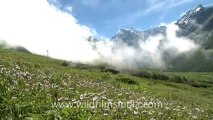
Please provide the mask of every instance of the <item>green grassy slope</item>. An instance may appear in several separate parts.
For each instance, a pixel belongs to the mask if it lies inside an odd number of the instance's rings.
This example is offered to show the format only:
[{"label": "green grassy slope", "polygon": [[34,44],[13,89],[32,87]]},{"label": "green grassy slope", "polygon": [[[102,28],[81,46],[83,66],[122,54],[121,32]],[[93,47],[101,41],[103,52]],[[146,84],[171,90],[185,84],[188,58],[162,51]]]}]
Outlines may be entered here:
[{"label": "green grassy slope", "polygon": [[[150,78],[135,77],[131,75],[121,73],[116,75],[110,73],[102,72],[98,69],[83,69],[68,67],[62,65],[63,61],[56,60],[36,55],[18,52],[13,50],[0,49],[0,119],[15,119],[19,120],[24,119],[31,119],[35,120],[44,119],[50,119],[74,120],[78,119],[82,120],[87,119],[148,119],[175,119],[179,120],[186,119],[213,119],[213,87],[211,86],[213,81],[213,73],[201,73],[197,72],[193,73],[188,73],[166,72],[160,73],[168,76],[170,80],[161,80]],[[187,81],[192,81],[200,83],[211,85],[206,87],[199,87],[188,84],[188,82],[182,82],[172,81],[174,76],[186,77]]]},{"label": "green grassy slope", "polygon": [[198,71],[203,72],[209,71],[207,72],[213,71],[213,54],[212,50],[199,50],[197,51],[191,51],[184,53],[180,54],[178,57],[173,60],[171,64],[173,67],[172,69],[176,71],[196,71],[194,72]]}]

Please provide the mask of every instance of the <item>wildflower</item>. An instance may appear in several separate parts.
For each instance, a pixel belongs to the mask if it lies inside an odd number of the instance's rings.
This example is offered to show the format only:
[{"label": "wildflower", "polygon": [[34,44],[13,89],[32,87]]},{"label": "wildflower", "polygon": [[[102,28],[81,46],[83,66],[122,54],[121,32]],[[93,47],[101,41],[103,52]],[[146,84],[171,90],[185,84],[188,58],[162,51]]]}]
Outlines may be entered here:
[{"label": "wildflower", "polygon": [[13,96],[12,99],[16,99],[18,98]]},{"label": "wildflower", "polygon": [[105,96],[101,96],[102,99],[106,100],[108,98]]},{"label": "wildflower", "polygon": [[138,111],[134,111],[133,114],[136,115],[138,114]]},{"label": "wildflower", "polygon": [[192,115],[193,120],[194,119],[195,119],[199,118],[195,115]]},{"label": "wildflower", "polygon": [[20,70],[20,67],[17,65],[14,67],[19,70]]},{"label": "wildflower", "polygon": [[141,100],[144,101],[146,100],[145,97],[141,97]]},{"label": "wildflower", "polygon": [[202,111],[198,108],[195,108],[195,110],[199,112],[200,111]]},{"label": "wildflower", "polygon": [[94,98],[93,96],[93,101],[95,101],[99,98],[96,96]]},{"label": "wildflower", "polygon": [[182,109],[184,109],[182,110],[186,109],[185,105]]},{"label": "wildflower", "polygon": [[107,116],[108,114],[109,113],[104,113],[104,116]]},{"label": "wildflower", "polygon": [[82,93],[80,96],[80,100],[83,100],[84,96]]}]

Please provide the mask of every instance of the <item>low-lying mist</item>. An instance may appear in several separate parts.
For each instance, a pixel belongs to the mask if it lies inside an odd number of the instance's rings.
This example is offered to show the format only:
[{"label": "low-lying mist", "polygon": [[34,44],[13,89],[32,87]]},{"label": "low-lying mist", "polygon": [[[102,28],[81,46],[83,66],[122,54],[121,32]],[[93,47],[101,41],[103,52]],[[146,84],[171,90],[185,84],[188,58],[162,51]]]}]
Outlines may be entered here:
[{"label": "low-lying mist", "polygon": [[169,23],[171,24],[166,25],[167,29],[166,31],[166,35],[159,34],[159,35],[149,37],[147,40],[142,39],[137,42],[139,43],[137,43],[139,47],[131,46],[124,43],[119,43],[112,41],[101,41],[96,43],[96,49],[95,49],[99,54],[99,60],[115,66],[121,69],[132,69],[141,67],[152,68],[168,68],[167,63],[178,56],[181,53],[186,52],[199,47],[198,45],[197,45],[191,40],[187,38],[181,37],[177,37],[176,35],[176,31],[179,30],[177,26],[173,23]]},{"label": "low-lying mist", "polygon": [[146,41],[141,39],[138,43],[139,47],[130,46],[124,43],[118,43],[109,39],[102,39],[98,41],[94,42],[88,41],[89,36],[100,37],[94,29],[84,25],[79,24],[75,17],[65,12],[61,11],[44,0],[20,0],[18,1],[8,0],[6,1],[0,1],[0,40],[4,40],[11,45],[20,45],[26,48],[33,53],[42,55],[46,55],[46,51],[48,50],[51,57],[64,60],[92,64],[106,63],[116,67],[119,69],[133,69],[141,67],[154,68],[168,68],[167,63],[176,57],[178,54],[189,51],[198,47],[192,40],[182,37],[177,37],[175,32],[179,29],[173,22],[167,25],[166,35],[158,35],[149,37]]}]

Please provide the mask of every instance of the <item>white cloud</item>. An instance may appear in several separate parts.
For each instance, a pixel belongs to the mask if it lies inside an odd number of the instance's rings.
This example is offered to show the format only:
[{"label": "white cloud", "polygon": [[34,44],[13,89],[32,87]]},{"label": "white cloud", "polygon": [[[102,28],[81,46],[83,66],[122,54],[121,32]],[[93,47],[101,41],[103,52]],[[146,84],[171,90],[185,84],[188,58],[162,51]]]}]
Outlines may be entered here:
[{"label": "white cloud", "polygon": [[72,12],[72,7],[71,6],[67,6],[66,9],[67,10],[70,12]]},{"label": "white cloud", "polygon": [[91,36],[95,34],[92,29],[86,26],[78,24],[76,19],[71,15],[67,13],[61,11],[52,6],[45,0],[0,0],[0,39],[5,40],[9,43],[13,45],[21,45],[25,47],[31,51],[38,54],[42,54],[42,55],[46,54],[46,50],[49,50],[50,56],[61,59],[73,60],[77,61],[81,60],[86,61],[92,61],[97,58],[97,54],[85,40],[89,36]]},{"label": "white cloud", "polygon": [[[178,54],[189,51],[193,49],[195,49],[199,46],[194,43],[193,40],[183,37],[177,37],[176,32],[178,30],[179,30],[178,26],[174,24],[174,22],[168,24],[162,23],[163,25],[167,26],[166,34],[165,36],[160,34],[159,34],[155,36],[151,36],[146,40],[141,39],[138,43],[139,47],[140,48],[125,45],[121,44],[120,46],[116,44],[115,43],[113,47],[109,47],[111,48],[111,54],[107,54],[109,55],[107,57],[106,54],[103,54],[104,58],[105,61],[116,66],[120,68],[126,68],[131,69],[139,67],[144,67],[163,68],[167,67],[165,62],[164,59],[164,52],[169,52],[173,55],[170,59],[174,59]],[[112,50],[114,46],[117,49]],[[171,51],[171,50],[175,50],[176,51]],[[100,52],[103,53],[105,52]]]},{"label": "white cloud", "polygon": [[183,52],[188,51],[194,48],[195,48],[199,47],[191,40],[187,38],[183,37],[177,37],[176,32],[177,31],[179,30],[178,26],[172,23],[172,24],[167,25],[167,39],[170,41],[167,43],[167,47],[172,47],[176,48],[179,52]]}]

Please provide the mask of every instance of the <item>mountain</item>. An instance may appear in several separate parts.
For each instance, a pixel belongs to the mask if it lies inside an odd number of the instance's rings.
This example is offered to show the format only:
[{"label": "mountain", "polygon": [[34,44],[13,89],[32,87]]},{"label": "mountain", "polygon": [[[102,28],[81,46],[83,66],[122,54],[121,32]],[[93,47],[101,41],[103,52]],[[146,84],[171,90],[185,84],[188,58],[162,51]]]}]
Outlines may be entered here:
[{"label": "mountain", "polygon": [[[188,11],[178,20],[177,20],[175,24],[179,27],[179,29],[176,33],[178,37],[185,37],[195,41],[195,43],[201,46],[201,49],[199,50],[190,51],[179,55],[177,57],[173,58],[171,51],[164,51],[163,58],[165,58],[165,61],[168,66],[172,66],[171,68],[172,70],[183,71],[213,71],[213,61],[212,57],[213,53],[212,51],[213,47],[213,6],[205,7],[201,6],[203,5],[199,5],[193,9]],[[158,26],[160,27],[149,28],[151,29],[140,31],[142,30],[130,29],[121,29],[113,36],[111,40],[112,40],[119,44],[126,44],[135,48],[139,47],[138,42],[141,41],[145,41],[150,37],[158,35],[162,35],[166,37],[166,29],[168,29],[164,26]],[[166,42],[166,40],[163,41]]]},{"label": "mountain", "polygon": [[138,43],[140,40],[145,41],[150,37],[153,36],[160,35],[158,34],[166,35],[166,27],[164,26],[160,26],[158,27],[150,28],[150,29],[142,31],[131,28],[132,29],[120,29],[112,38],[112,40],[118,43],[124,43],[130,46],[138,47]]},{"label": "mountain", "polygon": [[[167,26],[161,26],[155,27],[145,30],[138,30],[133,28],[127,29],[121,28],[111,39],[115,44],[112,50],[115,51],[124,45],[127,45],[135,49],[139,52],[144,51],[140,43],[142,41],[147,41],[151,37],[159,35],[163,36],[157,49],[163,60],[167,66],[167,68],[172,70],[179,71],[213,71],[213,58],[212,60],[213,52],[213,6],[204,7],[201,5],[199,5],[193,9],[188,11],[178,20],[174,23],[180,28],[176,33],[177,37],[181,37],[188,38],[194,41],[196,44],[200,46],[200,50],[195,50],[183,53],[184,54],[176,54],[177,51],[176,48],[164,49],[164,47],[167,43]],[[87,40],[92,46],[95,51],[96,49],[96,42],[101,41],[101,39],[97,39],[94,37],[89,37]],[[138,67],[150,67],[150,64],[145,64],[144,66],[144,61],[139,60],[135,60],[134,63],[138,65]],[[145,59],[149,59],[148,55]],[[151,59],[147,61],[151,61]]]},{"label": "mountain", "polygon": [[192,10],[187,11],[181,18],[181,19],[176,22],[176,23],[179,27],[181,30],[181,35],[183,35],[185,36],[197,31],[203,30],[204,31],[212,31],[213,29],[213,7],[203,7],[202,5],[198,5],[197,7]]},{"label": "mountain", "polygon": [[21,52],[30,53],[31,55],[31,52],[29,50],[22,46],[14,46],[10,45],[5,41],[4,40],[0,40],[0,48],[3,49],[11,49]]},{"label": "mountain", "polygon": [[[192,10],[187,11],[175,24],[181,29],[177,32],[177,36],[181,36],[188,37],[195,41],[196,43],[201,44],[202,47],[206,49],[212,49],[213,47],[212,37],[213,35],[213,6],[205,7],[204,7],[200,4]],[[117,42],[118,43],[124,43],[130,46],[137,47],[138,45],[138,41],[141,40],[146,41],[149,37],[154,36],[161,34],[162,35],[166,35],[166,29],[168,29],[164,26],[159,26],[161,27],[156,27],[141,31],[142,30],[130,29],[120,29],[112,38],[112,40]]]},{"label": "mountain", "polygon": [[31,54],[31,52],[27,49],[25,47],[19,46],[17,46],[13,48],[15,50],[20,52],[29,53]]},{"label": "mountain", "polygon": [[176,25],[178,25],[180,29],[177,33],[178,36],[182,36],[187,37],[191,39],[196,43],[200,45],[201,49],[196,51],[190,51],[186,53],[183,53],[175,58],[172,62],[173,69],[180,71],[213,71],[213,43],[213,6],[205,7],[201,6],[203,5],[198,5],[197,7],[192,10],[187,11],[181,18],[182,19],[177,20]]},{"label": "mountain", "polygon": [[192,10],[187,11],[181,18],[182,19],[177,20],[176,25],[178,25],[180,29],[177,33],[178,36],[183,36],[188,37],[195,41],[195,42],[199,44],[205,49],[213,49],[213,39],[212,41],[213,33],[213,6],[205,7],[201,6],[203,5],[198,5],[197,7]]}]

